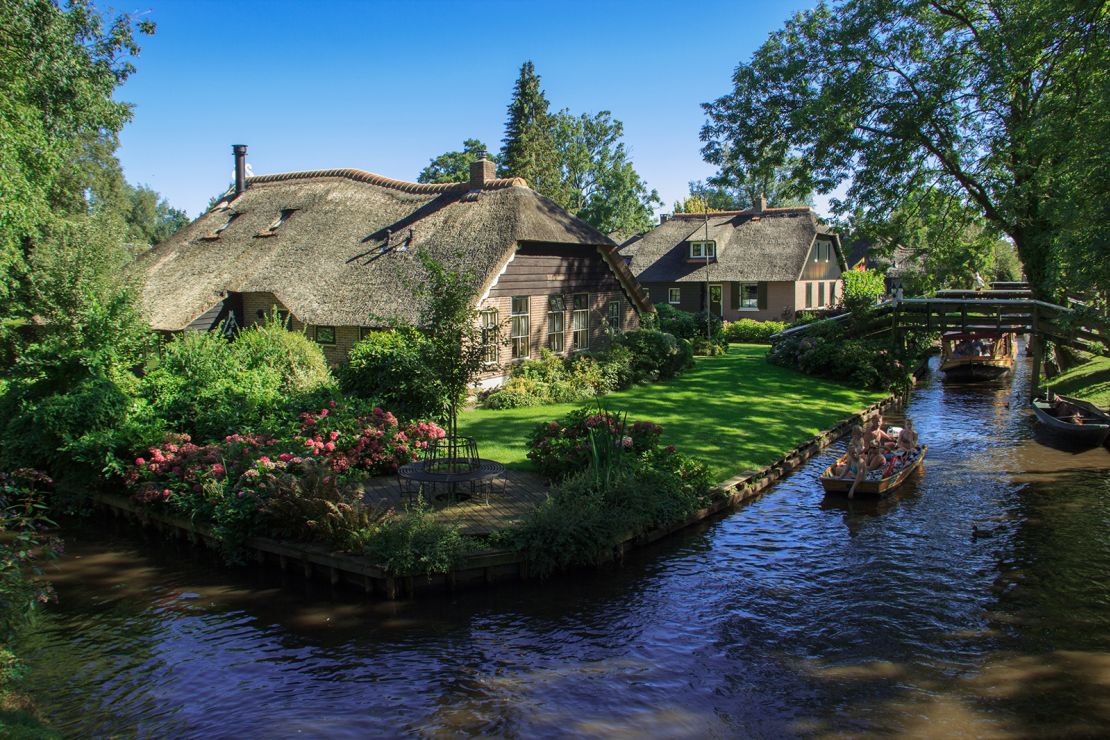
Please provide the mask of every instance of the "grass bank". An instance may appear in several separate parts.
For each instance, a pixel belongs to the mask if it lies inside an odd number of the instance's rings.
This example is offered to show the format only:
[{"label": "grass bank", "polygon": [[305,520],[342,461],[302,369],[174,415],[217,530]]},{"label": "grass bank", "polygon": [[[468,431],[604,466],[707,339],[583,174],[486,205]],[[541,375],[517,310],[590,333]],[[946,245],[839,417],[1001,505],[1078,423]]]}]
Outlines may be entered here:
[{"label": "grass bank", "polygon": [[1104,408],[1110,407],[1110,357],[1095,357],[1090,360],[1046,381],[1049,387],[1057,393],[1079,398]]},{"label": "grass bank", "polygon": [[[604,397],[603,403],[608,410],[628,413],[630,419],[652,421],[664,427],[663,442],[708,463],[714,480],[722,481],[740,473],[767,465],[801,442],[887,395],[883,392],[857,389],[766,363],[767,346],[733,344],[728,354],[697,360],[697,366],[680,377],[663,383],[637,386]],[[529,468],[526,443],[536,425],[557,418],[582,405],[573,403],[504,410],[470,409],[459,416],[459,432],[476,438],[481,455],[517,468]]]}]

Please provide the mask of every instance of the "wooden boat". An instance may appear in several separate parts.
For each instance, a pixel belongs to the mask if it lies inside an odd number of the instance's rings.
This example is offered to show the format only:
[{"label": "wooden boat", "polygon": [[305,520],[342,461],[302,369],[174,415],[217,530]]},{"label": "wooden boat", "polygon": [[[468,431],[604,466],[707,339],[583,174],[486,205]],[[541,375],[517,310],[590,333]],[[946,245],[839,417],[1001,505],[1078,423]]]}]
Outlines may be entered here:
[{"label": "wooden boat", "polygon": [[1078,399],[1056,396],[1080,411],[1082,424],[1056,416],[1056,404],[1043,399],[1034,399],[1032,403],[1037,420],[1042,426],[1062,438],[1078,443],[1089,444],[1094,446],[1103,444],[1110,433],[1110,415],[1090,403]]},{"label": "wooden boat", "polygon": [[[923,445],[917,458],[908,466],[897,471],[890,476],[879,480],[861,481],[855,491],[855,496],[885,497],[907,480],[916,471],[922,467],[929,445]],[[839,478],[832,475],[832,468],[836,465],[846,461],[847,452],[834,463],[826,468],[820,477],[820,481],[826,493],[847,494],[850,490],[854,479]]]},{"label": "wooden boat", "polygon": [[941,338],[942,350],[940,370],[945,373],[946,379],[959,382],[976,382],[996,379],[1011,371],[1014,365],[1015,349],[1014,335],[1010,333],[995,333],[982,331],[972,332],[963,332],[958,331],[945,333]]}]

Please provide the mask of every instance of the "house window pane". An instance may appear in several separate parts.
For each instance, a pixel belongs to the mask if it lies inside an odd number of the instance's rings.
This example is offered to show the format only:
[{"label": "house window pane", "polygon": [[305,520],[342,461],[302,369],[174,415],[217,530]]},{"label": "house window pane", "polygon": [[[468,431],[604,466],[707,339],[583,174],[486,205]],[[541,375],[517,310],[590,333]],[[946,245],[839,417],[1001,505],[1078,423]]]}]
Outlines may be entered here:
[{"label": "house window pane", "polygon": [[822,307],[825,303],[824,299],[825,293],[825,283],[821,282],[818,285],[818,305]]},{"label": "house window pane", "polygon": [[512,298],[511,334],[512,358],[527,358],[529,354],[529,300],[527,296]]},{"label": "house window pane", "polygon": [[480,313],[481,337],[483,352],[483,361],[487,363],[496,363],[498,359],[497,334],[498,315],[496,310],[485,310]]},{"label": "house window pane", "polygon": [[806,308],[811,308],[813,305],[813,298],[812,283],[807,282],[805,288],[805,304]]},{"label": "house window pane", "polygon": [[575,294],[573,298],[573,305],[574,309],[572,318],[573,338],[573,348],[577,350],[589,349],[589,313],[588,309],[589,301],[588,294]]},{"label": "house window pane", "polygon": [[690,258],[715,258],[715,242],[711,241],[698,241],[696,242],[690,242]]},{"label": "house window pane", "polygon": [[565,348],[565,313],[561,310],[548,312],[548,346],[554,352],[562,352]]},{"label": "house window pane", "polygon": [[680,303],[680,288],[668,288],[668,302],[671,304],[676,304],[676,305]]},{"label": "house window pane", "polygon": [[609,325],[613,330],[620,331],[622,330],[620,305],[620,301],[613,301],[608,303],[607,312],[607,317]]},{"label": "house window pane", "polygon": [[836,305],[836,282],[829,282],[829,301],[830,305]]},{"label": "house window pane", "polygon": [[758,283],[741,283],[740,288],[740,308],[751,309],[758,309]]},{"label": "house window pane", "polygon": [[328,345],[334,345],[336,342],[336,330],[334,326],[315,326],[315,338],[318,343]]}]

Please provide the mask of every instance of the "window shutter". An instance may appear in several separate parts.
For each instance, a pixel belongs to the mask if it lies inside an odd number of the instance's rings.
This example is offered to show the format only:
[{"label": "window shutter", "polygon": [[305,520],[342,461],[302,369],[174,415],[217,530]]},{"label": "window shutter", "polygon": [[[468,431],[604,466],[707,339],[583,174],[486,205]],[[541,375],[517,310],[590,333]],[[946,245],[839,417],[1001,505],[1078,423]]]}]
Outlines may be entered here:
[{"label": "window shutter", "polygon": [[731,282],[730,299],[730,305],[734,310],[740,307],[740,284],[737,282]]},{"label": "window shutter", "polygon": [[767,282],[759,282],[757,289],[757,305],[760,310],[766,310],[768,305],[767,286]]}]

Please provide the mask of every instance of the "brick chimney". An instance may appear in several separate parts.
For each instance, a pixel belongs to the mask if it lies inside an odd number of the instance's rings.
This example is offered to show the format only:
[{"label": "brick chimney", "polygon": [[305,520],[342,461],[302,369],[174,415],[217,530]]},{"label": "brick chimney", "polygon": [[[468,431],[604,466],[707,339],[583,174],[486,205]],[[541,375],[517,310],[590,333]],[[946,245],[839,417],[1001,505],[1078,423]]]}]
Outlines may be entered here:
[{"label": "brick chimney", "polygon": [[483,155],[480,159],[470,164],[470,177],[469,184],[471,190],[478,190],[484,187],[486,183],[496,178],[496,164],[488,159]]}]

